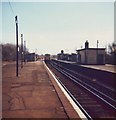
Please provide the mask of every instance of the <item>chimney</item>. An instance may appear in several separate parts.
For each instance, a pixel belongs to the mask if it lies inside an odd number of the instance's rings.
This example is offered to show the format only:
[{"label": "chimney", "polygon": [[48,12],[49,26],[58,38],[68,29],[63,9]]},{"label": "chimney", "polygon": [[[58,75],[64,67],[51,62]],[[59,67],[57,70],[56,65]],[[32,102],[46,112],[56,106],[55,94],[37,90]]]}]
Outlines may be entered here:
[{"label": "chimney", "polygon": [[89,43],[86,39],[85,45],[85,49],[89,48]]},{"label": "chimney", "polygon": [[61,54],[64,54],[64,52],[65,51],[61,50]]}]

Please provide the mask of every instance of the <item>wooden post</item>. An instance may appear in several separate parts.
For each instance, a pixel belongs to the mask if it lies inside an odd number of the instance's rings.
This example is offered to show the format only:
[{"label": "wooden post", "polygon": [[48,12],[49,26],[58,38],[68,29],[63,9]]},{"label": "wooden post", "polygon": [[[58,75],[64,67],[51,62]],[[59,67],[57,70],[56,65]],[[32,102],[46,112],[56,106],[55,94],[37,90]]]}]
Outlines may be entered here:
[{"label": "wooden post", "polygon": [[15,16],[16,29],[16,75],[18,78],[18,23],[17,16]]},{"label": "wooden post", "polygon": [[97,59],[97,65],[98,63],[98,45],[99,41],[97,39],[97,57],[96,55]]},{"label": "wooden post", "polygon": [[26,63],[26,41],[24,41],[24,63]]},{"label": "wooden post", "polygon": [[21,34],[21,68],[23,68],[23,34]]}]

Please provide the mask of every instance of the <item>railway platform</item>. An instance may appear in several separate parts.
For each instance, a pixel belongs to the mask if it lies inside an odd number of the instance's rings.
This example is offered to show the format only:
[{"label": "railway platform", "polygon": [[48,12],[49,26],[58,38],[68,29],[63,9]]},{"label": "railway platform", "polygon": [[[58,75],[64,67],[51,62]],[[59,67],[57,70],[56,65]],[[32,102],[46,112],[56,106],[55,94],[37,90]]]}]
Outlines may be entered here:
[{"label": "railway platform", "polygon": [[116,73],[116,65],[104,64],[106,65],[81,65],[81,66],[90,68],[100,70],[109,72]]},{"label": "railway platform", "polygon": [[[104,71],[105,71],[113,73],[116,73],[116,65],[106,64],[104,65],[79,65],[83,67],[99,70]],[[71,64],[79,64],[75,62],[61,60],[56,60],[58,61]]]},{"label": "railway platform", "polygon": [[9,64],[5,64],[2,69],[2,114],[2,118],[79,118],[79,116],[72,106],[63,93],[57,84],[53,79],[54,78],[51,79],[50,75],[46,69],[44,64],[43,61],[38,61],[36,62],[30,62],[26,63],[22,69],[20,67],[19,72],[19,77],[16,77],[15,72],[15,63]]}]

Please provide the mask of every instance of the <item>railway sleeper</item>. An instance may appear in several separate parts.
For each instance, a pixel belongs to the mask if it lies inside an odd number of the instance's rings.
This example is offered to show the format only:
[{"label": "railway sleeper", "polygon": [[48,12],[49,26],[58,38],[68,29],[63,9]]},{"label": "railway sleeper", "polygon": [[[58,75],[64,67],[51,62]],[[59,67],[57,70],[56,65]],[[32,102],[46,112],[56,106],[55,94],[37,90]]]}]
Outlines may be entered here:
[{"label": "railway sleeper", "polygon": [[84,100],[80,101],[81,104],[97,104],[97,102],[95,101],[84,101],[86,100],[82,101]]}]

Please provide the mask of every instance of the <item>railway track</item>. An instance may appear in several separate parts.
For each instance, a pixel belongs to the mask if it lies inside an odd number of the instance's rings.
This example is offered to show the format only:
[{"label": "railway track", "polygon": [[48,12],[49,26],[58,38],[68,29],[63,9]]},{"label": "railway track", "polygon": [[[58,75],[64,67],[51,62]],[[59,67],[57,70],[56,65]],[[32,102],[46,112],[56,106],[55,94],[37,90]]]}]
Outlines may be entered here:
[{"label": "railway track", "polygon": [[72,98],[79,107],[83,112],[88,119],[103,118],[111,119],[115,119],[116,107],[115,108],[116,102],[114,98],[115,93],[114,89],[107,87],[109,86],[102,85],[98,82],[96,82],[93,79],[76,72],[60,65],[53,61],[47,63],[48,66],[53,72],[56,76],[59,81]]}]

